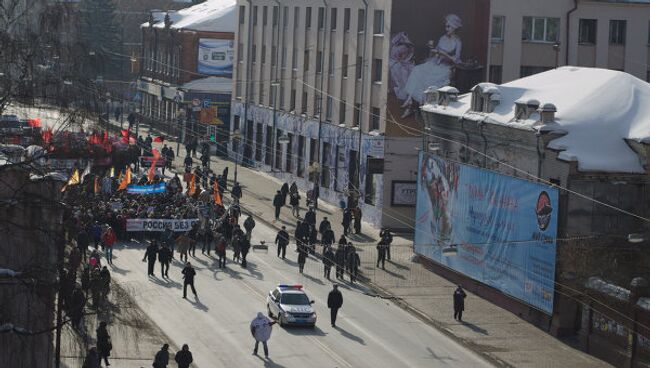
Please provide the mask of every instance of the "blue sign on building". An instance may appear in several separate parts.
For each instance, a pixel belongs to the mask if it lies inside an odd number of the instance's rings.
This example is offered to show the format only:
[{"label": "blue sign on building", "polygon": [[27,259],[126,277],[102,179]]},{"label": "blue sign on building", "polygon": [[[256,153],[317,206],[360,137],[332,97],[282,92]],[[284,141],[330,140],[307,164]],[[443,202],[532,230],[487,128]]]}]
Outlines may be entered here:
[{"label": "blue sign on building", "polygon": [[451,162],[430,154],[420,153],[419,166],[414,252],[501,291],[551,315],[553,308],[556,250],[558,191],[552,187],[504,175],[491,171]]}]

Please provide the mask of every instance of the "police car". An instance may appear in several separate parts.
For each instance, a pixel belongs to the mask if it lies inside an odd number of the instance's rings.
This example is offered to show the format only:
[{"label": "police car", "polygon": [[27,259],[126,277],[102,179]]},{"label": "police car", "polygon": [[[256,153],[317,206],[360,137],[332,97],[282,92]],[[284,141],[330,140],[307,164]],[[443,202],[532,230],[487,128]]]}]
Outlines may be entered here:
[{"label": "police car", "polygon": [[310,327],[314,327],[316,323],[317,317],[316,313],[312,306],[314,301],[309,299],[303,290],[301,285],[278,285],[278,287],[270,291],[267,298],[267,307],[269,317],[276,318],[281,326],[292,325],[305,325]]}]

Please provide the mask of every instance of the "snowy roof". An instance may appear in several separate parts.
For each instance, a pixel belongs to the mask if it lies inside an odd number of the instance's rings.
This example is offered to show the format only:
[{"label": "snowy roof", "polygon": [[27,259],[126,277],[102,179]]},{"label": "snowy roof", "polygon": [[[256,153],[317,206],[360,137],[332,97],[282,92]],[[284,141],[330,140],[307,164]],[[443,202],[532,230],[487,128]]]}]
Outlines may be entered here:
[{"label": "snowy roof", "polygon": [[[176,29],[183,29],[199,31],[218,32],[235,32],[237,13],[236,0],[207,0],[206,2],[198,4],[194,6],[168,13],[172,22],[171,28]],[[152,13],[154,17],[154,27],[159,28],[164,28],[165,24],[164,20],[166,12],[159,11]],[[142,27],[148,27],[150,22],[142,23]]]},{"label": "snowy roof", "polygon": [[[575,67],[562,67],[494,87],[484,84],[479,85],[482,90],[490,89],[492,93],[498,93],[501,98],[493,113],[471,112],[471,94],[464,94],[447,106],[423,105],[423,111],[432,112],[495,124],[505,125],[513,128],[565,134],[550,141],[548,147],[560,151],[558,158],[567,161],[578,161],[578,170],[589,172],[645,173],[639,158],[625,140],[650,143],[650,84],[627,73],[604,69]],[[515,120],[515,102],[528,101],[532,99],[540,101],[543,106],[550,103],[556,106],[555,122],[543,125],[539,120],[539,113],[535,113],[526,120]]]},{"label": "snowy roof", "polygon": [[207,78],[198,79],[185,83],[182,88],[192,92],[196,92],[230,94],[232,91],[232,79],[228,78],[218,77],[205,77]]}]

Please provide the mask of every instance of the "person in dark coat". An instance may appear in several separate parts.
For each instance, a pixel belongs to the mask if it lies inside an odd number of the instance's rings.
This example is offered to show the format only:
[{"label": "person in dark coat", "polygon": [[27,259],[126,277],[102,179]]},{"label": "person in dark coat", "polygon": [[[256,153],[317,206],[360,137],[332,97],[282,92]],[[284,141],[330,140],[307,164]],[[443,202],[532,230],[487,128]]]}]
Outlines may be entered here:
[{"label": "person in dark coat", "polygon": [[312,194],[312,198],[313,204],[314,209],[318,209],[318,201],[320,194],[320,189],[318,184],[315,184],[313,188]]},{"label": "person in dark coat", "polygon": [[349,268],[350,276],[350,283],[354,283],[358,277],[359,270],[360,264],[360,258],[354,247],[352,247],[348,259]]},{"label": "person in dark coat", "polygon": [[316,214],[312,207],[310,208],[305,215],[304,220],[304,222],[311,226],[315,227],[316,225]]},{"label": "person in dark coat", "polygon": [[250,241],[247,237],[243,237],[240,241],[241,261],[241,267],[246,268],[247,266],[247,262],[246,258],[251,246]]},{"label": "person in dark coat", "polygon": [[161,349],[161,350],[156,353],[153,364],[153,368],[166,368],[169,363],[169,354],[168,350],[169,346],[168,344],[164,344]]},{"label": "person in dark coat", "polygon": [[386,250],[386,246],[381,239],[376,247],[378,252],[377,254],[377,258],[376,267],[378,268],[381,262],[381,268],[385,270]]},{"label": "person in dark coat", "polygon": [[251,215],[249,213],[249,215],[243,224],[244,228],[246,231],[246,238],[250,240],[252,235],[252,231],[256,225],[255,221]]},{"label": "person in dark coat", "polygon": [[142,261],[148,260],[148,275],[150,276],[154,276],[154,269],[156,258],[158,251],[158,247],[156,242],[152,241],[150,245],[146,248],[145,254]]},{"label": "person in dark coat", "polygon": [[195,296],[195,298],[198,298],[194,285],[194,278],[196,274],[196,272],[192,267],[190,262],[187,262],[186,266],[182,271],[184,281],[183,284],[183,298],[186,298],[187,288],[188,284],[190,286],[192,291]]},{"label": "person in dark coat", "polygon": [[290,197],[289,201],[292,208],[292,215],[299,218],[300,216],[300,208],[299,204],[300,202],[300,198],[301,198],[298,192],[294,192],[290,193]]},{"label": "person in dark coat", "polygon": [[345,256],[345,246],[343,245],[339,245],[334,255],[334,258],[336,266],[336,278],[339,279],[343,279],[344,272]]},{"label": "person in dark coat", "polygon": [[298,193],[298,188],[296,183],[297,182],[293,181],[289,189],[289,193]]},{"label": "person in dark coat", "polygon": [[333,284],[333,290],[329,292],[328,299],[328,307],[331,311],[331,326],[336,328],[336,320],[338,311],[341,307],[343,303],[343,298],[341,293],[338,289],[338,284]]},{"label": "person in dark coat", "polygon": [[390,247],[391,244],[393,240],[393,236],[390,230],[390,229],[385,228],[381,230],[379,235],[381,240],[385,246],[386,248],[386,257],[389,261],[391,260]]},{"label": "person in dark coat", "polygon": [[275,195],[273,200],[273,204],[275,211],[275,217],[274,221],[278,221],[279,219],[281,207],[285,205],[284,204],[282,197],[281,191],[278,190]]},{"label": "person in dark coat", "polygon": [[178,365],[178,368],[189,368],[190,365],[193,361],[192,353],[189,351],[189,347],[186,343],[182,346],[182,350],[177,352],[174,358]]},{"label": "person in dark coat", "polygon": [[193,160],[191,156],[189,155],[188,154],[184,160],[184,164],[187,171],[188,170],[193,166]]},{"label": "person in dark coat", "polygon": [[289,186],[286,182],[281,186],[280,193],[282,197],[282,204],[283,206],[286,205],[286,199],[289,192]]},{"label": "person in dark coat", "polygon": [[96,347],[91,347],[88,351],[83,363],[82,368],[100,368],[101,366],[101,360],[100,358]]},{"label": "person in dark coat", "polygon": [[356,234],[360,234],[361,232],[362,210],[358,207],[356,207],[353,212],[354,218],[354,229]]},{"label": "person in dark coat", "polygon": [[322,235],[321,242],[324,248],[325,249],[329,247],[334,243],[335,239],[335,235],[332,229],[330,228],[325,231]]},{"label": "person in dark coat", "polygon": [[350,209],[351,208],[346,208],[343,213],[342,223],[343,229],[343,233],[344,235],[348,235],[350,225],[352,221],[352,213]]},{"label": "person in dark coat", "polygon": [[462,321],[462,316],[464,309],[464,299],[466,298],[466,294],[460,285],[459,284],[453,295],[454,307],[454,319],[459,320],[457,321]]},{"label": "person in dark coat", "polygon": [[237,203],[239,202],[242,196],[242,190],[240,184],[237,182],[235,182],[231,190],[231,194],[234,201]]},{"label": "person in dark coat", "polygon": [[331,268],[334,263],[335,255],[331,248],[332,247],[327,247],[323,255],[324,275],[328,281],[330,278]]},{"label": "person in dark coat", "polygon": [[86,261],[87,256],[87,252],[90,241],[90,237],[88,233],[85,228],[82,227],[78,233],[76,238],[77,244],[77,248],[78,248],[83,259],[83,261]]},{"label": "person in dark coat", "polygon": [[110,336],[107,330],[107,326],[106,322],[101,321],[99,326],[96,330],[97,349],[100,361],[104,358],[105,365],[108,366],[110,365],[108,358],[112,349],[112,344]]},{"label": "person in dark coat", "polygon": [[298,258],[299,272],[303,274],[304,268],[308,254],[307,246],[303,243],[302,243],[298,245]]},{"label": "person in dark coat", "polygon": [[289,242],[289,235],[286,230],[286,226],[282,226],[282,228],[277,234],[275,239],[275,243],[277,246],[277,257],[282,257],[280,258],[285,259],[286,252],[286,248]]},{"label": "person in dark coat", "polygon": [[318,232],[322,235],[321,236],[328,230],[331,229],[331,224],[328,219],[328,217],[324,217],[322,221],[320,223],[318,228]]},{"label": "person in dark coat", "polygon": [[78,286],[73,290],[72,295],[71,319],[74,327],[80,327],[81,322],[86,301],[86,296],[82,290]]},{"label": "person in dark coat", "polygon": [[168,273],[169,267],[172,257],[172,253],[168,246],[162,246],[158,254],[158,258],[161,265],[161,277],[163,278],[168,277]]}]

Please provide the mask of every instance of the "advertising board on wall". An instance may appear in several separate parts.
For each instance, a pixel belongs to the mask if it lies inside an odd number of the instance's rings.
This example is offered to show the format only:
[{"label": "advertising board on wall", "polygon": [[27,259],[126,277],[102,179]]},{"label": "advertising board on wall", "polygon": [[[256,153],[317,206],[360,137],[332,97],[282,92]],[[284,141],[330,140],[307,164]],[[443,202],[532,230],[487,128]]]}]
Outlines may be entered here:
[{"label": "advertising board on wall", "polygon": [[198,62],[197,69],[198,73],[215,76],[232,77],[233,69],[234,52],[233,45],[234,40],[229,40],[206,38],[200,38],[198,48]]},{"label": "advertising board on wall", "polygon": [[393,116],[402,118],[404,122],[415,121],[416,108],[423,103],[424,91],[431,86],[435,89],[450,85],[457,87],[461,92],[465,92],[484,79],[488,51],[490,0],[426,0],[401,0],[392,2],[391,30],[388,109]]},{"label": "advertising board on wall", "polygon": [[[482,169],[447,161],[434,155],[420,153],[416,213],[416,226],[414,248],[416,253],[499,290],[551,315],[553,308],[556,251],[558,192],[555,188]],[[451,248],[454,252],[442,252]]]},{"label": "advertising board on wall", "polygon": [[417,183],[416,181],[402,181],[394,180],[392,182],[391,205],[396,206],[413,207],[416,205]]}]

